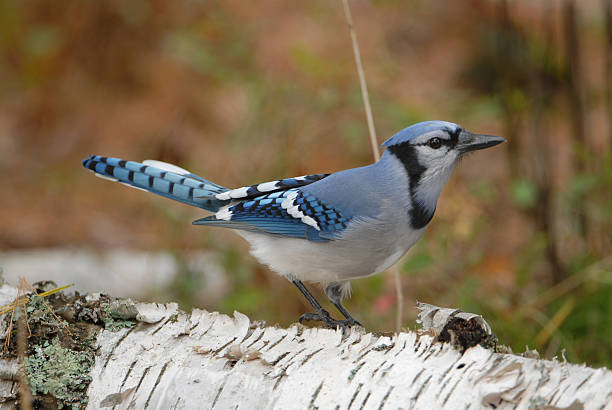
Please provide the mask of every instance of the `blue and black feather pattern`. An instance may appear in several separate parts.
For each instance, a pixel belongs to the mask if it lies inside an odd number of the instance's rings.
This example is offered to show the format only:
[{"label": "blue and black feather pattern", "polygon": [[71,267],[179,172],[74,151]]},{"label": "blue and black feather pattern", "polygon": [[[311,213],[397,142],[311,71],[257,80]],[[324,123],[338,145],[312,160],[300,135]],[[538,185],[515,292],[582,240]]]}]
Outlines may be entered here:
[{"label": "blue and black feather pattern", "polygon": [[114,179],[119,182],[155,193],[159,195],[214,212],[231,201],[215,199],[214,195],[224,191],[228,191],[228,188],[222,187],[196,175],[187,172],[182,174],[163,170],[155,167],[136,162],[115,158],[91,155],[82,162],[83,166],[105,177]]},{"label": "blue and black feather pattern", "polygon": [[221,200],[234,199],[250,199],[255,198],[263,194],[287,190],[293,188],[307,185],[320,180],[330,175],[331,174],[312,174],[303,176],[290,178],[262,183],[229,190],[215,195],[216,198]]},{"label": "blue and black feather pattern", "polygon": [[[223,187],[175,166],[176,172],[141,163],[114,158],[92,155],[82,161],[84,167],[104,177],[175,200],[213,212],[217,212],[225,206],[230,206],[227,210],[232,216],[228,219],[219,219],[213,216],[194,221],[198,225],[212,225],[245,230],[257,231],[318,241],[328,241],[345,228],[350,218],[327,206],[313,196],[300,192],[298,188],[325,178],[330,174],[317,174],[274,181],[233,189]],[[296,196],[292,200],[286,201],[290,195]],[[291,204],[291,210],[286,209]],[[285,200],[285,207],[281,206]]]},{"label": "blue and black feather pattern", "polygon": [[228,218],[222,219],[212,216],[195,221],[195,224],[204,225],[224,226],[239,229],[255,231],[263,231],[267,233],[283,235],[315,241],[327,241],[332,239],[341,231],[345,229],[350,221],[350,216],[343,215],[338,211],[328,206],[313,196],[293,188],[283,191],[279,191],[243,201],[228,208],[225,214]]}]

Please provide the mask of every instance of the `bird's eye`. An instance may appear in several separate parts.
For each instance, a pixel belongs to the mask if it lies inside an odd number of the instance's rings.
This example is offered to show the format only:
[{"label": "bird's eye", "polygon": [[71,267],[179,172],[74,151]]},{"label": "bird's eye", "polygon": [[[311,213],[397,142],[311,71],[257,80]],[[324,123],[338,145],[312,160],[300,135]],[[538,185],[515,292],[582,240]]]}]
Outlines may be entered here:
[{"label": "bird's eye", "polygon": [[442,142],[440,138],[434,137],[428,141],[428,144],[431,148],[436,149],[440,148],[442,146]]}]

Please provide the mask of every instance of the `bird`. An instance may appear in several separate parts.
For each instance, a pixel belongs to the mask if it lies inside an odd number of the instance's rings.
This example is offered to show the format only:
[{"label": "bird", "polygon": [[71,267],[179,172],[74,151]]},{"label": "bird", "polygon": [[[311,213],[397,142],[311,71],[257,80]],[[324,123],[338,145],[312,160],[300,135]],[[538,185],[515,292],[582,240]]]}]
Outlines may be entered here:
[{"label": "bird", "polygon": [[[439,197],[453,170],[466,154],[497,145],[505,141],[503,137],[472,133],[454,123],[443,121],[425,121],[408,126],[387,139],[381,146],[385,150],[379,161],[369,165],[328,174],[314,174],[266,182],[232,189],[214,183],[175,165],[149,159],[141,163],[115,158],[92,155],[82,161],[82,165],[99,176],[166,197],[214,213],[196,220],[191,224],[233,229],[251,244],[251,255],[272,270],[291,281],[302,293],[314,310],[299,316],[299,322],[314,321],[331,328],[348,328],[361,325],[343,305],[343,300],[351,294],[351,279],[367,277],[384,271],[400,259],[421,237],[434,215]],[[345,319],[335,319],[315,298],[303,282],[321,285],[326,296]]]}]

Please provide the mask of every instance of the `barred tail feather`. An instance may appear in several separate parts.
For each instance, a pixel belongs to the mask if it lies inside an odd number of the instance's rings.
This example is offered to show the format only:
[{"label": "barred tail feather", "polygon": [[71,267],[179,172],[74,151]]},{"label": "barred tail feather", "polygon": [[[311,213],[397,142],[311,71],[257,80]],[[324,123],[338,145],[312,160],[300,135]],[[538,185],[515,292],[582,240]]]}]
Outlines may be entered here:
[{"label": "barred tail feather", "polygon": [[213,183],[176,166],[157,161],[145,161],[141,163],[113,158],[92,155],[82,161],[83,166],[93,171],[98,176],[151,192],[159,195],[213,212],[217,212],[221,206],[227,205],[230,201],[216,199],[215,195],[229,190],[229,189]]}]

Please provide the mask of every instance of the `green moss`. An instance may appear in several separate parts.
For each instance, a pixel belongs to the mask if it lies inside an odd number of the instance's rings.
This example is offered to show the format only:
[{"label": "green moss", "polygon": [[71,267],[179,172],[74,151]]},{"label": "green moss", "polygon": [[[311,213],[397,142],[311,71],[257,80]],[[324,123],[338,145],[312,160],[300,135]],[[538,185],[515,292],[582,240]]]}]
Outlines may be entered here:
[{"label": "green moss", "polygon": [[44,302],[44,298],[35,295],[30,297],[26,308],[28,315],[28,320],[30,324],[36,324],[57,328],[67,327],[67,322],[56,317],[52,314],[48,306]]},{"label": "green moss", "polygon": [[114,332],[116,332],[124,328],[130,328],[134,326],[135,322],[123,318],[119,315],[114,313],[111,309],[109,303],[103,303],[100,305],[102,312],[101,319],[104,323],[105,329]]},{"label": "green moss", "polygon": [[25,358],[25,363],[27,368],[29,384],[33,394],[50,395],[57,399],[59,408],[66,406],[77,408],[83,407],[88,401],[86,393],[88,385],[91,381],[89,374],[90,368],[94,361],[93,356],[85,352],[81,352],[68,349],[62,347],[58,338],[54,338],[51,343],[47,341],[34,347],[34,353]]}]

